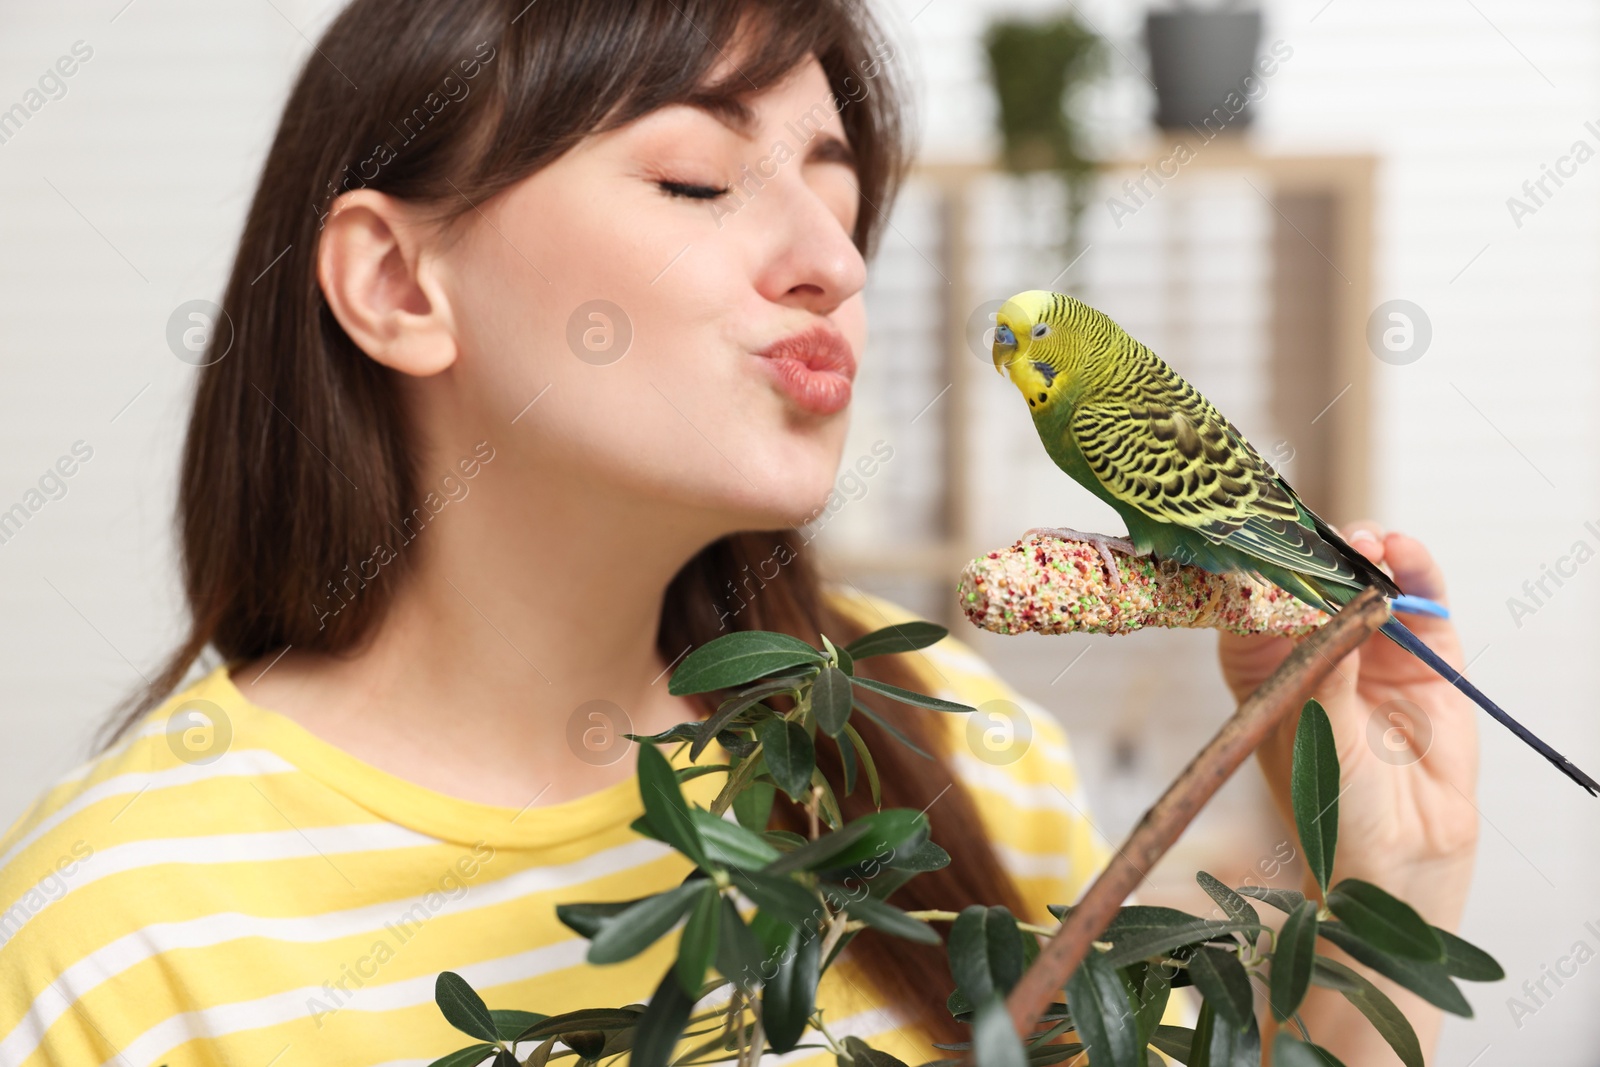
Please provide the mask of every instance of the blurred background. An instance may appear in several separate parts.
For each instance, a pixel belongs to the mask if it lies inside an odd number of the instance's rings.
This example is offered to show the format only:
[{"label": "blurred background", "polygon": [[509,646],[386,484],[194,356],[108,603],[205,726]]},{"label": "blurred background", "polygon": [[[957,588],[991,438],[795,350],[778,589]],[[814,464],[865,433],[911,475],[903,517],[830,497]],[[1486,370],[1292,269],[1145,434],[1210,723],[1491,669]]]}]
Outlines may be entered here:
[{"label": "blurred background", "polygon": [[[1067,290],[1108,312],[1210,396],[1316,509],[1337,523],[1365,516],[1423,539],[1443,563],[1475,680],[1581,766],[1600,766],[1596,663],[1600,530],[1596,370],[1600,350],[1600,6],[1468,0],[1278,0],[1179,8],[1125,2],[1001,3],[996,0],[890,0],[879,5],[912,81],[922,153],[892,216],[869,286],[871,329],[845,463],[887,441],[893,457],[868,478],[840,483],[841,505],[816,535],[834,572],[953,628],[1019,690],[1027,713],[1053,715],[1069,730],[1098,830],[1117,841],[1231,709],[1208,632],[1143,632],[1123,638],[983,634],[961,619],[951,590],[960,565],[1040,524],[1120,532],[1118,519],[1049,463],[1011,385],[992,371],[984,332],[999,301],[1025,287]],[[111,0],[0,7],[0,352],[8,385],[0,397],[0,571],[6,639],[0,646],[0,820],[11,821],[39,789],[86,757],[93,727],[179,638],[181,616],[170,529],[176,461],[195,371],[168,336],[183,304],[217,297],[289,81],[338,5],[317,0]],[[1600,951],[1598,809],[1498,726],[1484,720],[1479,868],[1463,931],[1506,965],[1505,983],[1465,986],[1478,1018],[1447,1021],[1438,1064],[1587,1064],[1600,1029],[1600,969],[1581,966]],[[1254,769],[1244,771],[1140,890],[1142,900],[1201,907],[1191,874],[1203,865],[1227,881],[1299,882],[1283,828]]]}]

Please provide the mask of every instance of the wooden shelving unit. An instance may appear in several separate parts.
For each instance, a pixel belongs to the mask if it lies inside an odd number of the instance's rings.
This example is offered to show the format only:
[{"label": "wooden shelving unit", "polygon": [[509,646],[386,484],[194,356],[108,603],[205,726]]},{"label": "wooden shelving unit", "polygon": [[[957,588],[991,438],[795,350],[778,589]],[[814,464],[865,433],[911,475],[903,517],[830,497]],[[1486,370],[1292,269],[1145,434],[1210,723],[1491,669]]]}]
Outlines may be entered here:
[{"label": "wooden shelving unit", "polygon": [[[1212,175],[1235,170],[1266,199],[1274,214],[1271,349],[1271,410],[1299,430],[1301,458],[1296,460],[1295,487],[1314,507],[1338,521],[1365,513],[1369,503],[1370,354],[1364,341],[1372,291],[1372,241],[1375,159],[1361,155],[1272,155],[1259,153],[1240,137],[1224,135],[1200,147],[1169,183],[1201,171]],[[939,532],[932,542],[889,552],[828,554],[827,566],[858,581],[879,576],[948,582],[971,557],[994,546],[978,543],[973,522],[973,435],[981,430],[971,404],[973,378],[982,367],[967,348],[967,312],[994,294],[982,292],[975,274],[970,221],[976,187],[1001,173],[989,165],[944,163],[917,165],[910,180],[932,190],[939,204],[939,271],[949,281],[940,294],[943,316],[939,360],[949,390],[938,413],[943,450]],[[1103,164],[1103,173],[1113,186],[1170,156],[1170,149],[1145,158],[1117,159]],[[951,597],[943,623],[964,625]]]}]

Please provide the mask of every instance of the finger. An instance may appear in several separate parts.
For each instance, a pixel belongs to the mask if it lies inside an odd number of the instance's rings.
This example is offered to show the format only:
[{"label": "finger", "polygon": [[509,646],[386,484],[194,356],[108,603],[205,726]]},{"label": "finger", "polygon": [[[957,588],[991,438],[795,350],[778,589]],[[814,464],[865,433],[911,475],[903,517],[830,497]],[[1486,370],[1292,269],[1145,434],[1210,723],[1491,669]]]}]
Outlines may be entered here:
[{"label": "finger", "polygon": [[1389,533],[1384,541],[1385,553],[1396,581],[1403,592],[1428,598],[1443,604],[1448,604],[1443,572],[1425,545],[1416,539],[1400,533]]},{"label": "finger", "polygon": [[1383,563],[1385,559],[1385,535],[1383,529],[1377,523],[1370,520],[1359,520],[1346,525],[1341,532],[1352,547],[1360,551],[1375,563]]}]

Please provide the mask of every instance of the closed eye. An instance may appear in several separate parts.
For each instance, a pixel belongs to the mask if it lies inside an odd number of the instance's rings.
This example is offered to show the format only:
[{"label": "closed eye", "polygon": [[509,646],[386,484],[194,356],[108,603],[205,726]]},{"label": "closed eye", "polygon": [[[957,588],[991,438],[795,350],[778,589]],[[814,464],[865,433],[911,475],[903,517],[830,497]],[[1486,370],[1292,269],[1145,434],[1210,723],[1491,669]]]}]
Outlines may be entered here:
[{"label": "closed eye", "polygon": [[1048,324],[1041,322],[1036,324],[1032,329],[1031,334],[1032,338],[1037,339],[1047,336],[1051,330]]},{"label": "closed eye", "polygon": [[670,196],[701,200],[715,199],[726,194],[731,190],[731,186],[718,187],[670,180],[658,180],[656,183],[661,190]]}]

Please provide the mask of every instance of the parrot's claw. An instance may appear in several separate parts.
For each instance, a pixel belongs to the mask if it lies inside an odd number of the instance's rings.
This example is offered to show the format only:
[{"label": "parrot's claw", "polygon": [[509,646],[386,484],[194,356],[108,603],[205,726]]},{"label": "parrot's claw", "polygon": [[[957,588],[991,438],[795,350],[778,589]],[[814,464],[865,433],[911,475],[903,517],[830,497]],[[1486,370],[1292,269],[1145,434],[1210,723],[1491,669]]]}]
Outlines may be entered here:
[{"label": "parrot's claw", "polygon": [[1141,553],[1130,540],[1102,534],[1078,531],[1067,528],[1037,527],[1028,529],[1023,536],[1023,541],[1038,536],[1048,536],[1063,540],[1093,544],[1106,564],[1111,588],[1119,593],[1122,588],[1119,569],[1112,550],[1130,556],[1141,556],[1149,553]]}]

